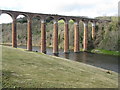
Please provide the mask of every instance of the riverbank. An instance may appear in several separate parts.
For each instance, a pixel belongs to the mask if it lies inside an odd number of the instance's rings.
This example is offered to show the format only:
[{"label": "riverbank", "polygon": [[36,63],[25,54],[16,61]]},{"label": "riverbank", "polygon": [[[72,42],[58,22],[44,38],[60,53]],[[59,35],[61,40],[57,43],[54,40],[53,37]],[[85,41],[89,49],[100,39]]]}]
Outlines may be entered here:
[{"label": "riverbank", "polygon": [[[88,50],[88,52],[100,54],[112,55],[116,56],[120,56],[120,51],[112,51],[100,49],[95,49],[91,50]],[[11,46],[11,43],[4,43],[0,44],[0,45]],[[74,50],[73,47],[68,48],[72,51]],[[50,47],[46,47],[48,48],[52,48],[52,46],[48,46]],[[83,51],[82,47],[81,49],[80,47],[80,51]],[[40,47],[38,45],[34,45],[32,46],[37,46]],[[20,44],[19,44],[19,46],[24,46]],[[62,49],[64,48],[59,48]],[[26,46],[26,45],[25,44],[25,46]]]},{"label": "riverbank", "polygon": [[78,62],[76,62],[61,58],[53,56],[49,56],[41,53],[34,52],[30,52],[23,49],[9,47],[7,46],[2,46],[2,56],[3,54],[2,63],[3,79],[2,83],[4,88],[6,87],[11,88],[9,87],[16,88],[14,87],[33,88],[117,88],[118,86],[118,74],[114,72],[105,70],[100,68],[98,68],[85,64]]},{"label": "riverbank", "polygon": [[120,52],[118,51],[112,51],[100,49],[92,49],[94,50],[89,51],[93,53],[102,54],[111,55],[120,56]]}]

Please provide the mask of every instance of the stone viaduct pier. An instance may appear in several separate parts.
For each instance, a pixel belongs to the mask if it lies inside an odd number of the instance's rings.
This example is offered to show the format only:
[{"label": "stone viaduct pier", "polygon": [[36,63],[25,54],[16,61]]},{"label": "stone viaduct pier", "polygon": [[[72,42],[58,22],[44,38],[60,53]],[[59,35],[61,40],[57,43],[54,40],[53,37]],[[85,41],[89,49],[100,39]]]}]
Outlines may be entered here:
[{"label": "stone viaduct pier", "polygon": [[95,26],[98,21],[98,23],[101,22],[110,22],[107,20],[102,20],[89,18],[76,16],[67,16],[52,14],[45,14],[37,13],[23,12],[17,11],[5,10],[1,10],[1,11],[0,15],[1,14],[5,13],[10,15],[13,21],[12,22],[12,47],[17,47],[17,38],[16,25],[17,17],[20,15],[25,15],[23,16],[27,17],[27,50],[31,51],[32,49],[32,27],[31,22],[32,24],[32,18],[36,17],[40,17],[41,25],[41,51],[42,53],[46,53],[46,20],[48,17],[52,17],[53,19],[53,53],[57,54],[59,50],[58,49],[58,21],[62,19],[63,21],[64,19],[64,52],[67,53],[69,52],[69,25],[68,27],[69,23],[68,24],[69,20],[73,20],[74,22],[74,52],[79,52],[79,22],[82,21],[83,21],[84,27],[84,31],[83,46],[83,50],[86,51],[87,51],[88,39],[88,22],[91,22],[92,28],[92,37],[94,40],[95,34]]}]

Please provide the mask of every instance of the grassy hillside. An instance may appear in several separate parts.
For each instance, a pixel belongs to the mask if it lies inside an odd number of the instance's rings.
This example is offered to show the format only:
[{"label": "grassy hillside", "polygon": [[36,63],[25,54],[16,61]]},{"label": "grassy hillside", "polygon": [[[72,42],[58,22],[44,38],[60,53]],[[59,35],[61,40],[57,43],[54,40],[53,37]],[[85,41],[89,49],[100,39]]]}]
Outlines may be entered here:
[{"label": "grassy hillside", "polygon": [[11,88],[9,87],[15,88],[15,87],[34,88],[117,88],[118,86],[118,77],[117,73],[111,71],[109,72],[103,69],[97,68],[92,66],[77,62],[72,61],[65,59],[60,58],[58,57],[50,56],[40,53],[26,51],[22,49],[17,49],[5,46],[2,46],[3,48],[2,54],[3,52],[2,67],[3,77],[2,82],[4,88],[6,87]]}]

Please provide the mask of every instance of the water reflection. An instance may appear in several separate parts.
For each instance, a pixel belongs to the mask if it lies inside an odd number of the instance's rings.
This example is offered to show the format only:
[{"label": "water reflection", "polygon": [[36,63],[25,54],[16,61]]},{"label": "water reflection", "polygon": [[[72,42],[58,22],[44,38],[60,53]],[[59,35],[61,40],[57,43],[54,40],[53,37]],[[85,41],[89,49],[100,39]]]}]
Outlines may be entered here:
[{"label": "water reflection", "polygon": [[74,53],[74,59],[75,61],[79,61],[80,57],[79,53]]},{"label": "water reflection", "polygon": [[53,53],[53,55],[58,57],[59,55],[59,53]]},{"label": "water reflection", "polygon": [[64,57],[67,59],[69,59],[70,55],[69,57],[70,54],[68,53],[64,53]]},{"label": "water reflection", "polygon": [[87,57],[87,52],[83,52],[82,58],[82,62],[85,63],[86,63],[87,59],[88,55]]}]

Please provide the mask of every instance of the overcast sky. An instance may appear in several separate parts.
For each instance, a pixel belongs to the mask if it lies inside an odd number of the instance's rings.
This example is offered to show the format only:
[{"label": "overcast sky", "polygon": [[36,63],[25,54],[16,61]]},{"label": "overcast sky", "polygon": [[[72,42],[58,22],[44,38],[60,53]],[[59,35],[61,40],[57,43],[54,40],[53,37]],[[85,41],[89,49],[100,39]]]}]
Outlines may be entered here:
[{"label": "overcast sky", "polygon": [[[86,16],[94,18],[94,17],[101,16],[113,16],[117,15],[118,11],[118,1],[120,0],[0,0],[0,9],[8,10],[12,10],[28,12],[40,13],[53,14],[67,15],[74,16]],[[0,23],[2,22],[6,22],[10,21],[11,18],[6,15],[3,15],[3,13],[0,17]],[[5,17],[7,19],[2,19]]]}]

